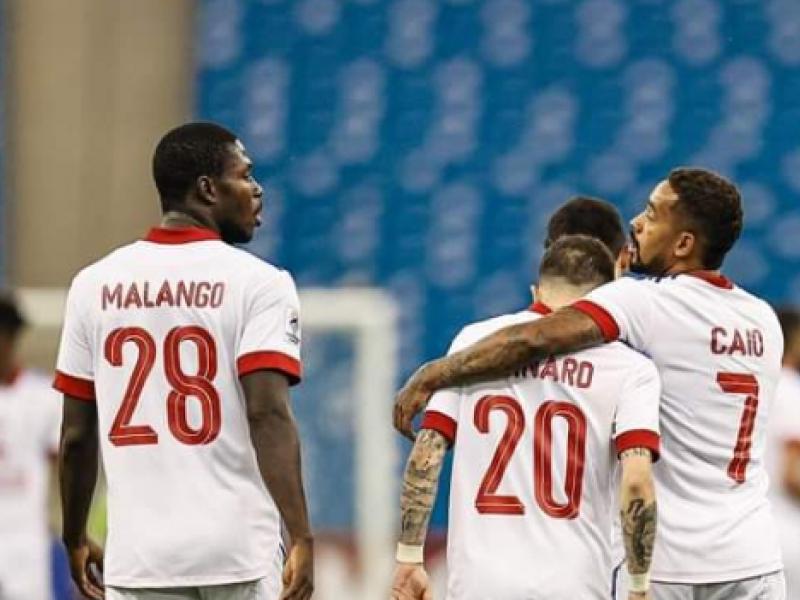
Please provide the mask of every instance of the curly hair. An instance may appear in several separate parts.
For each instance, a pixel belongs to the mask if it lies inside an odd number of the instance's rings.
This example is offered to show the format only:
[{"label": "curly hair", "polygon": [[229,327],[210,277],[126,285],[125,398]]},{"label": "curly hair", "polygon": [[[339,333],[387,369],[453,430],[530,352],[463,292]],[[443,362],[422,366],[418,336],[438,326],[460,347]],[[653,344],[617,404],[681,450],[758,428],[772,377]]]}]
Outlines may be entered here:
[{"label": "curly hair", "polygon": [[546,249],[559,238],[565,235],[581,234],[597,238],[607,246],[614,256],[618,255],[626,241],[626,237],[621,218],[617,209],[610,202],[587,196],[577,196],[570,199],[557,209],[550,218],[547,227],[547,237],[544,244]]},{"label": "curly hair", "polygon": [[703,248],[703,264],[706,269],[717,269],[721,266],[725,256],[737,240],[743,227],[743,215],[740,192],[733,184],[721,176],[711,171],[699,168],[678,168],[671,171],[668,178],[669,185],[678,196],[678,207],[700,238]]},{"label": "curly hair", "polygon": [[231,154],[231,148],[238,138],[231,132],[218,124],[206,122],[195,122],[182,125],[167,132],[158,143],[152,159],[152,171],[164,212],[181,203],[185,196],[201,175],[220,177],[223,174],[227,161]]}]

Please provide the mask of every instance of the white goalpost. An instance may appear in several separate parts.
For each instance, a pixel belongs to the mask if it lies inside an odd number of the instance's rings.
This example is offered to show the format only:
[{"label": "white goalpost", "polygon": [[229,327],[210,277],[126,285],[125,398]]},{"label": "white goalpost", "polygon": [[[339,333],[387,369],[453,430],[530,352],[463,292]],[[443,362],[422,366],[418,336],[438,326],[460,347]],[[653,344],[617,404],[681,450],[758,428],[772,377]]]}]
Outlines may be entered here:
[{"label": "white goalpost", "polygon": [[[390,296],[381,290],[366,288],[339,288],[335,289],[308,289],[300,291],[304,355],[315,353],[314,344],[331,335],[344,337],[346,346],[352,350],[352,360],[347,362],[349,389],[328,391],[349,396],[349,408],[341,417],[353,421],[347,425],[353,432],[347,443],[352,446],[352,477],[342,479],[352,482],[352,490],[341,489],[340,497],[313,497],[309,499],[311,505],[336,502],[344,498],[352,498],[350,533],[356,549],[357,568],[348,581],[348,598],[368,600],[387,596],[391,574],[398,508],[397,441],[391,425],[391,410],[397,376],[397,356],[396,306]],[[23,288],[16,292],[35,335],[45,340],[36,343],[54,348],[62,321],[66,290],[59,288]],[[339,600],[344,597],[338,583],[326,579],[324,565],[319,564],[316,596],[321,600]],[[315,396],[326,394],[326,386],[313,383],[314,369],[307,369],[307,381]],[[315,439],[302,439],[304,452],[315,445]],[[329,398],[315,397],[314,402],[325,403]],[[304,414],[298,412],[298,419],[302,421]]]}]

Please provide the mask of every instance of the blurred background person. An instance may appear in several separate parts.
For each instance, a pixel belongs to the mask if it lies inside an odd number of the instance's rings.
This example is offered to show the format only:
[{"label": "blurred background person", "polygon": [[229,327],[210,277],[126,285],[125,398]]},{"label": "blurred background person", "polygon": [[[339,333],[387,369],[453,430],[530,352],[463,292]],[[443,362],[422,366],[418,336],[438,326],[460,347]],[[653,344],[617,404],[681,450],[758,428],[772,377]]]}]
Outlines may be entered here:
[{"label": "blurred background person", "polygon": [[[649,192],[655,175],[682,163],[700,164],[741,183],[748,225],[724,269],[738,285],[775,303],[800,304],[800,153],[799,3],[793,0],[295,0],[0,0],[0,245],[0,284],[21,288],[31,326],[20,349],[24,362],[50,372],[54,365],[65,288],[74,273],[115,247],[141,237],[158,215],[148,167],[153,146],[165,129],[190,120],[213,120],[241,133],[247,144],[270,216],[246,250],[295,274],[303,308],[306,376],[292,399],[303,442],[311,519],[317,534],[315,600],[380,598],[391,575],[401,454],[408,450],[385,423],[395,385],[422,361],[441,355],[462,324],[517,310],[528,304],[528,281],[542,257],[548,218],[568,198],[582,193],[611,201],[627,224]],[[446,465],[430,531],[445,539],[449,473]],[[443,589],[442,551],[429,562],[436,591]],[[94,527],[102,541],[102,506]],[[46,290],[48,302],[27,301]]]},{"label": "blurred background person", "polygon": [[781,541],[788,599],[800,598],[800,311],[795,307],[782,307],[776,310],[783,331],[784,339],[783,369],[771,412],[766,459],[771,485],[771,500]]},{"label": "blurred background person", "polygon": [[18,356],[18,344],[26,322],[12,295],[5,291],[0,296],[0,597],[4,600],[35,600],[51,598],[51,537],[48,510],[55,456],[57,452],[61,417],[61,402],[46,376],[23,368]]}]

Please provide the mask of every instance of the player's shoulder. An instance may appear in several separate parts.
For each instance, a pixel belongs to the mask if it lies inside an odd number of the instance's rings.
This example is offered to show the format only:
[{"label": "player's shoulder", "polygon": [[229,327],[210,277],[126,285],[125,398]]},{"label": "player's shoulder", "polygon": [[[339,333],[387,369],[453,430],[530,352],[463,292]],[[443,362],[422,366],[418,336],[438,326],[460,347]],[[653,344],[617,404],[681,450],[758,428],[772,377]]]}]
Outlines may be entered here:
[{"label": "player's shoulder", "polygon": [[451,352],[462,349],[475,343],[495,332],[508,326],[537,319],[541,316],[529,310],[513,313],[505,314],[474,322],[463,327],[455,337],[451,345]]},{"label": "player's shoulder", "polygon": [[120,261],[124,261],[137,245],[137,241],[119,247],[109,252],[100,258],[79,269],[72,280],[72,287],[77,287],[98,280],[103,280],[108,273],[115,273]]}]

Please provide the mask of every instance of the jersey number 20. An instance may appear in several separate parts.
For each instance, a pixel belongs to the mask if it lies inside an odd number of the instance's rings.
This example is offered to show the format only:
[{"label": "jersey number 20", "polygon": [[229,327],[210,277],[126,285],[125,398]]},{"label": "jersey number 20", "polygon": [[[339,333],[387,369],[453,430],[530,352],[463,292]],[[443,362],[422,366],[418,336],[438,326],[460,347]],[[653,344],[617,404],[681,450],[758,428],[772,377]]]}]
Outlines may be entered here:
[{"label": "jersey number 20", "polygon": [[[178,441],[190,445],[209,444],[218,436],[221,424],[221,406],[218,392],[211,382],[217,374],[216,346],[210,332],[198,326],[174,327],[165,338],[163,346],[164,373],[171,388],[166,400],[167,420],[170,431]],[[157,353],[156,342],[148,332],[138,327],[127,327],[113,330],[106,339],[104,350],[106,360],[112,365],[118,367],[123,364],[123,346],[128,342],[134,343],[138,350],[138,355],[121,404],[109,433],[109,440],[116,446],[157,444],[159,434],[148,424],[135,425],[131,424],[142,390],[156,360]],[[187,375],[180,365],[180,346],[184,341],[196,345],[199,369],[196,375]],[[200,404],[202,420],[198,428],[192,427],[187,418],[186,405],[189,397],[195,398]]]},{"label": "jersey number 20", "polygon": [[[548,401],[540,406],[534,417],[533,453],[534,457],[534,488],[536,501],[542,511],[554,518],[573,519],[579,514],[583,480],[586,430],[586,418],[577,406],[564,402]],[[506,414],[507,426],[481,484],[475,501],[478,512],[482,514],[492,514],[521,515],[525,513],[525,507],[517,496],[500,495],[496,493],[505,471],[522,435],[525,424],[525,416],[518,402],[509,396],[487,396],[480,399],[476,406],[474,417],[475,427],[482,433],[489,433],[489,415],[493,410]],[[564,489],[567,502],[559,502],[552,494],[552,422],[555,417],[563,417],[568,427]]]}]

